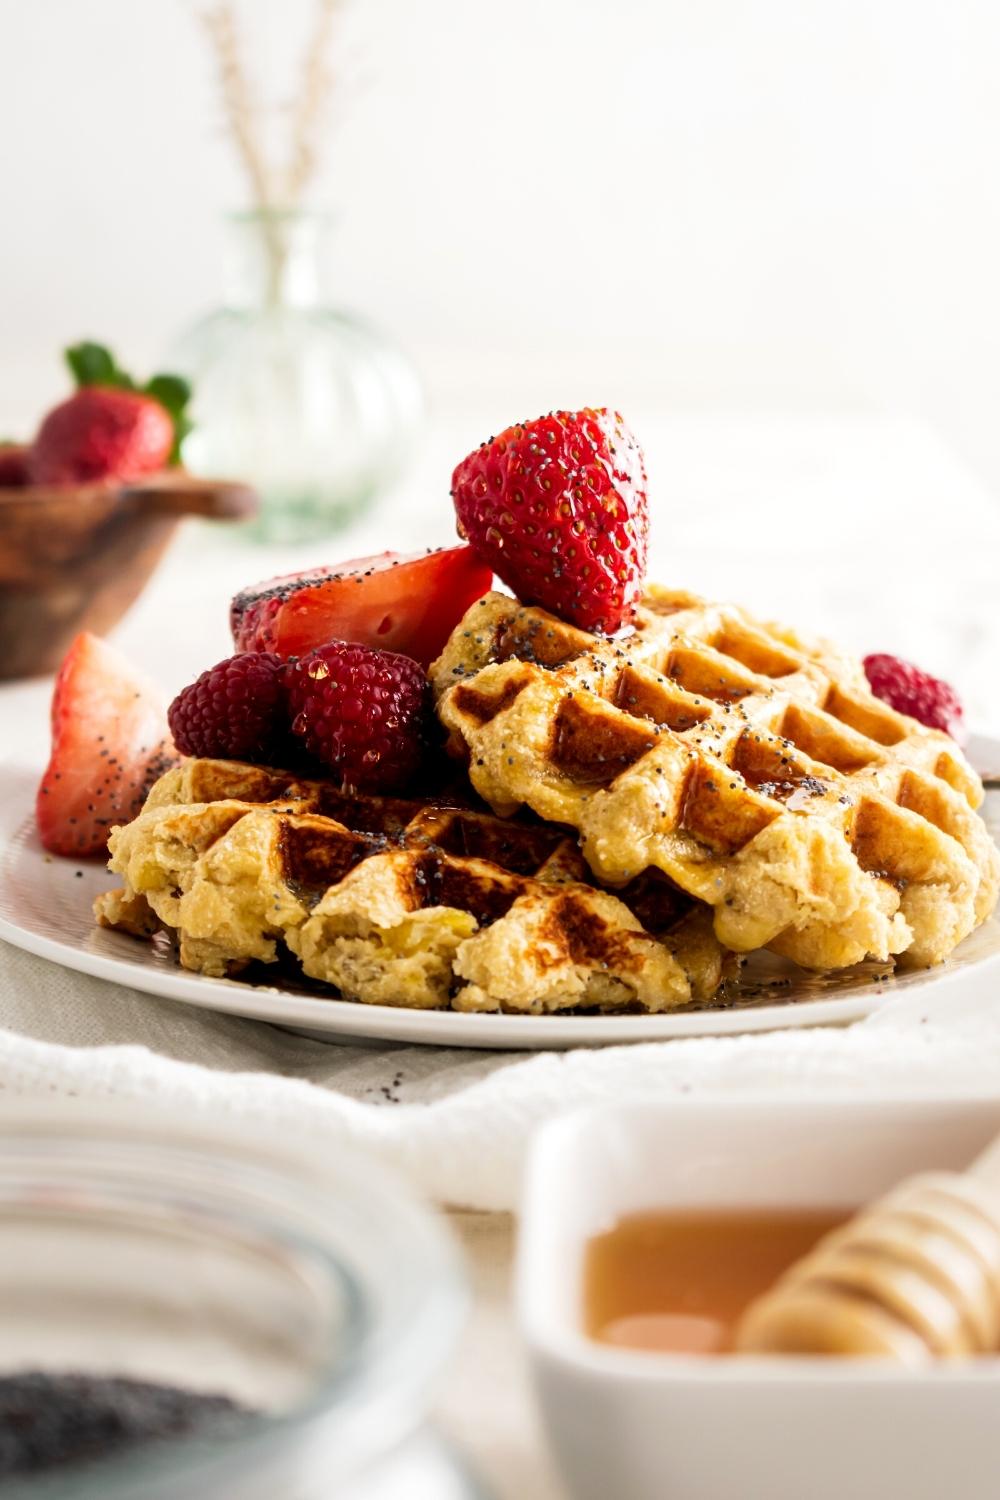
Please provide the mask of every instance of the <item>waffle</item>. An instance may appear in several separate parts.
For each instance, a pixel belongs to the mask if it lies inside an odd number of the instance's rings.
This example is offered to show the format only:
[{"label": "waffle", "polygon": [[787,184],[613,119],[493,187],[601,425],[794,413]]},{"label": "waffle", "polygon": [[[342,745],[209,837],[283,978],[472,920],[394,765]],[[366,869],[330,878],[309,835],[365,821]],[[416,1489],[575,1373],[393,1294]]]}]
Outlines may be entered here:
[{"label": "waffle", "polygon": [[707,911],[658,879],[642,878],[618,895],[596,888],[567,830],[527,821],[513,822],[443,799],[428,801],[346,795],[329,784],[234,762],[195,760],[182,763],[155,783],[138,818],[112,833],[110,868],[124,877],[124,888],[97,898],[98,922],[145,938],[163,928],[177,935],[182,966],[214,976],[234,976],[254,962],[270,964],[292,955],[307,977],[335,986],[345,998],[368,1003],[477,1011],[555,1012],[572,1008],[656,1011],[711,997],[721,983],[724,957]]},{"label": "waffle", "polygon": [[824,970],[900,955],[920,966],[940,961],[994,906],[998,885],[998,853],[978,815],[982,786],[952,739],[895,712],[869,692],[861,665],[829,645],[756,620],[744,611],[655,586],[645,595],[633,629],[611,639],[596,637],[500,594],[487,595],[469,610],[430,672],[439,714],[477,792],[504,817],[525,805],[542,818],[576,829],[588,864],[600,881],[620,886],[651,867],[714,910],[714,929],[722,946],[744,953],[764,946],[806,967]]}]

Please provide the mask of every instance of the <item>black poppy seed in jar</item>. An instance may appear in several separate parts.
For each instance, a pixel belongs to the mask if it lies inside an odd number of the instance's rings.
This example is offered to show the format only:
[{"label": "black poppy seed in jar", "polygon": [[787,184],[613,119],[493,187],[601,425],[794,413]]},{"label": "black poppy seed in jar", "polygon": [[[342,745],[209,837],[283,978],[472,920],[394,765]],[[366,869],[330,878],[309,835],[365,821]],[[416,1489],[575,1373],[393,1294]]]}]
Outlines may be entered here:
[{"label": "black poppy seed in jar", "polygon": [[63,1372],[18,1371],[0,1378],[0,1479],[81,1465],[142,1444],[195,1434],[218,1436],[252,1417],[251,1411],[222,1394],[193,1391],[167,1384],[79,1372]]}]

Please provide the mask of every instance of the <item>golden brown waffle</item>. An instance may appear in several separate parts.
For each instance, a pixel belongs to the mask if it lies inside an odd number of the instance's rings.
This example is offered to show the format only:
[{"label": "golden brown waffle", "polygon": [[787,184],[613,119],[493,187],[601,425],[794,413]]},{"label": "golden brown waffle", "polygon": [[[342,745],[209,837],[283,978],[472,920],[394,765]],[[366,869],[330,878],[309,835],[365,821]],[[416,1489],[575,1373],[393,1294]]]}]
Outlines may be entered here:
[{"label": "golden brown waffle", "polygon": [[712,996],[722,980],[723,956],[706,911],[659,879],[639,881],[621,895],[634,897],[635,912],[617,895],[595,888],[566,829],[508,820],[453,803],[346,795],[325,783],[234,762],[196,760],[183,763],[156,782],[139,817],[112,833],[110,868],[125,877],[125,888],[97,899],[99,922],[147,937],[161,927],[177,934],[182,965],[217,977],[237,974],[253,961],[272,963],[290,952],[307,976],[336,986],[344,997],[364,1002],[415,1007],[544,1013],[574,1008],[657,1011]]},{"label": "golden brown waffle", "polygon": [[645,596],[633,630],[608,641],[499,594],[487,595],[469,610],[430,672],[440,715],[478,793],[502,816],[526,806],[543,818],[578,829],[584,855],[598,878],[614,886],[651,867],[714,908],[715,931],[723,946],[745,952],[765,946],[807,967],[829,969],[903,953],[918,965],[938,962],[992,909],[998,892],[998,853],[975,810],[982,798],[982,786],[952,739],[897,713],[869,693],[861,665],[827,645],[757,621],[739,609],[653,586]]}]

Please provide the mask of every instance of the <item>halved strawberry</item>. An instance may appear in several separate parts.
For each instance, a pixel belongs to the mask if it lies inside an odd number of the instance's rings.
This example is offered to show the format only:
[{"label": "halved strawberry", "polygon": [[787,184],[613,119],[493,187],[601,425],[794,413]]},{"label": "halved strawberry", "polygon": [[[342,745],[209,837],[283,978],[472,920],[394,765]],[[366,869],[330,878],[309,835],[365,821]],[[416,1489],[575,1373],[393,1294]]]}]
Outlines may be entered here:
[{"label": "halved strawberry", "polygon": [[523,604],[539,604],[561,618],[584,629],[612,634],[631,620],[643,589],[647,554],[648,511],[644,460],[639,444],[619,414],[604,408],[556,412],[532,421],[518,423],[486,441],[459,464],[453,473],[452,490],[459,532],[495,570]]},{"label": "halved strawberry", "polygon": [[36,817],[42,843],[51,852],[77,858],[104,852],[111,827],[135,817],[152,782],[177,759],[169,735],[164,707],[157,686],[136,671],[119,651],[86,631],[74,639],[57,676],[51,708],[52,752],[36,798]]},{"label": "halved strawberry", "polygon": [[490,589],[493,571],[467,545],[405,556],[389,552],[299,574],[276,578],[244,589],[231,601],[230,624],[238,651],[272,651],[285,658],[298,656],[335,639],[408,655],[426,666],[441,652],[450,633],[470,605]]}]

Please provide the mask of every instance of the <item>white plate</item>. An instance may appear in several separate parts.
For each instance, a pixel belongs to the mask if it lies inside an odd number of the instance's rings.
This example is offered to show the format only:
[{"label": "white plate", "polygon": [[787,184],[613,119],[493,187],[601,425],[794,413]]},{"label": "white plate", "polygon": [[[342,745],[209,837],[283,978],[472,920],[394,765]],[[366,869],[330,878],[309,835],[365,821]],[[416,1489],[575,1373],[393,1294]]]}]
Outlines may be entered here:
[{"label": "white plate", "polygon": [[[413,1010],[348,1002],[304,989],[279,987],[265,983],[211,979],[181,970],[167,942],[148,943],[96,927],[91,918],[92,897],[117,882],[98,865],[51,858],[40,848],[29,812],[34,787],[30,778],[8,774],[0,785],[0,938],[54,962],[144,992],[199,1007],[266,1021],[318,1036],[491,1049],[548,1049],[846,1023],[866,1016],[895,994],[925,986],[967,987],[985,982],[987,968],[1000,975],[1000,922],[995,916],[969,937],[946,963],[935,969],[893,975],[885,965],[866,964],[831,978],[807,974],[768,958],[748,963],[738,989],[721,1004],[654,1015],[524,1017]],[[979,738],[970,749],[974,762],[996,779],[983,810],[995,839],[1000,833],[1000,741]]]}]

